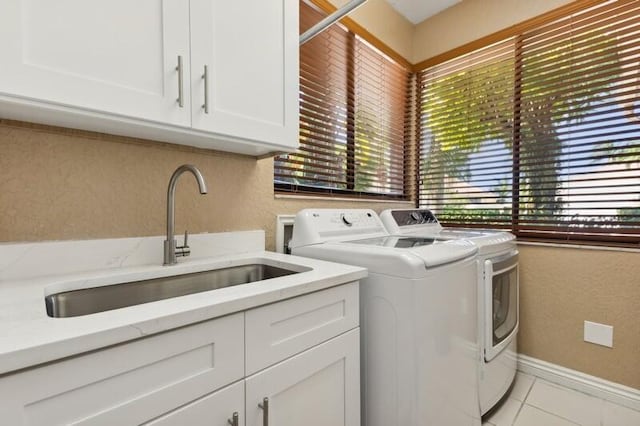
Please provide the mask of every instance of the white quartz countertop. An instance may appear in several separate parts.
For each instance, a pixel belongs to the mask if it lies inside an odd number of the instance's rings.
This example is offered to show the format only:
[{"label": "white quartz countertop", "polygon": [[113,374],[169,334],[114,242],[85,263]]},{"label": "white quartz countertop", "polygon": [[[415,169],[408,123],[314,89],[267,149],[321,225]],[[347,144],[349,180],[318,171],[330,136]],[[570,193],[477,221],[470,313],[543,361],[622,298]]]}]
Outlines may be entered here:
[{"label": "white quartz countertop", "polygon": [[[106,269],[89,272],[25,279],[0,280],[0,375],[9,372],[120,343],[152,334],[225,315],[360,279],[366,276],[366,269],[306,258],[264,251],[251,252],[181,260],[179,264],[167,267],[159,265],[141,265]],[[44,299],[46,295],[61,291],[107,285],[120,282],[134,281],[260,262],[266,262],[275,266],[294,265],[311,270],[263,281],[229,287],[87,315],[67,318],[52,318],[47,316]]]}]

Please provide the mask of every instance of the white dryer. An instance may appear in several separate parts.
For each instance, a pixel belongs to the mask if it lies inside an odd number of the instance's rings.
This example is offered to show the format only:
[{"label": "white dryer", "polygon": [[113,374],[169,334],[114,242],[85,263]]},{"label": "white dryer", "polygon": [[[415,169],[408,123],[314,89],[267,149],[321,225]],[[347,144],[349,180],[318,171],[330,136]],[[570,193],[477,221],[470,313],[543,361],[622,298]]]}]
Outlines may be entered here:
[{"label": "white dryer", "polygon": [[461,426],[481,424],[477,391],[477,361],[479,348],[477,340],[476,247],[467,241],[417,237],[389,236],[376,212],[366,209],[343,210],[325,209],[306,209],[296,215],[290,247],[293,254],[366,267],[370,273],[360,283],[362,419],[364,426]]},{"label": "white dryer", "polygon": [[517,335],[519,323],[519,296],[518,253],[514,235],[504,231],[470,228],[443,228],[429,209],[402,209],[400,210],[386,210],[379,215],[388,232],[393,235],[438,238],[448,240],[469,240],[478,247],[477,266],[478,298],[478,334],[481,347],[478,365],[479,385],[479,397],[481,413],[485,414],[499,402],[509,389],[515,377],[517,362]]}]

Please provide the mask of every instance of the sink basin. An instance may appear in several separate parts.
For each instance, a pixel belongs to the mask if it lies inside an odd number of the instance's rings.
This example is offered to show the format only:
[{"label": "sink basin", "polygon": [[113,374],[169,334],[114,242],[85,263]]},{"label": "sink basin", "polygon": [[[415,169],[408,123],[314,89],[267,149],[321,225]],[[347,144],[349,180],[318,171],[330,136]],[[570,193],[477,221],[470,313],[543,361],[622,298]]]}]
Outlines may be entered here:
[{"label": "sink basin", "polygon": [[49,295],[45,297],[46,309],[48,316],[57,318],[79,316],[181,296],[280,277],[297,273],[302,271],[289,269],[263,264],[248,264],[221,269],[165,277],[62,292]]}]

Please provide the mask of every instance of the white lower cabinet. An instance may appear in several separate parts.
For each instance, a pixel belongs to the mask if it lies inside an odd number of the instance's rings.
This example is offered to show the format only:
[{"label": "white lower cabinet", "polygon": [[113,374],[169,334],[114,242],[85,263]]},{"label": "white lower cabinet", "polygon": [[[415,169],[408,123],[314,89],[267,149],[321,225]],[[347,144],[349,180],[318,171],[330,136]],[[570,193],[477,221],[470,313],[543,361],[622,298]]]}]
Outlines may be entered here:
[{"label": "white lower cabinet", "polygon": [[356,426],[360,424],[359,369],[358,282],[346,284],[114,346],[9,374],[0,377],[0,424],[13,426],[98,425],[211,426]]},{"label": "white lower cabinet", "polygon": [[246,378],[246,426],[360,426],[359,371],[359,329],[357,328],[254,375]]},{"label": "white lower cabinet", "polygon": [[[88,426],[139,425],[163,415],[169,411],[186,405],[231,383],[242,380],[244,376],[244,361],[240,355],[244,350],[244,314],[238,313],[229,316],[193,325],[135,341],[33,368],[0,378],[0,424],[13,426],[28,425],[79,425]],[[239,406],[244,406],[242,399]]]},{"label": "white lower cabinet", "polygon": [[30,425],[46,426],[59,425],[137,425],[149,421],[236,381],[244,378],[244,360],[237,356],[244,351],[244,313],[235,314],[74,357],[0,377],[0,424],[13,426]]}]

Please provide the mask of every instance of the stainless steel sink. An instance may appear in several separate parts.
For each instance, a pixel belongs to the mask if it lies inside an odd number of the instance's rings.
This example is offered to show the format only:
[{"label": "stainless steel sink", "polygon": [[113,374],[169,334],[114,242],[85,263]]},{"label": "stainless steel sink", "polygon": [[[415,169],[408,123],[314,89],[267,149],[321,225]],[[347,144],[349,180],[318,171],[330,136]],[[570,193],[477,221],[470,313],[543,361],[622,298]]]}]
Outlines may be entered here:
[{"label": "stainless steel sink", "polygon": [[50,295],[45,298],[47,314],[51,317],[71,317],[85,315],[165,299],[275,278],[302,272],[264,264],[249,264],[232,267],[188,274],[131,282],[62,292]]}]

